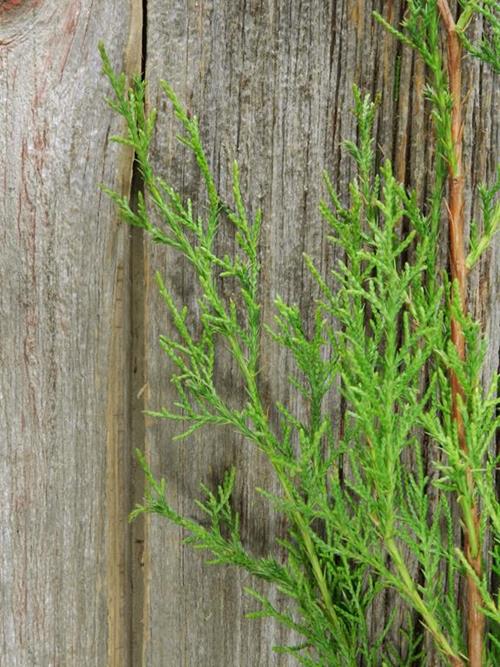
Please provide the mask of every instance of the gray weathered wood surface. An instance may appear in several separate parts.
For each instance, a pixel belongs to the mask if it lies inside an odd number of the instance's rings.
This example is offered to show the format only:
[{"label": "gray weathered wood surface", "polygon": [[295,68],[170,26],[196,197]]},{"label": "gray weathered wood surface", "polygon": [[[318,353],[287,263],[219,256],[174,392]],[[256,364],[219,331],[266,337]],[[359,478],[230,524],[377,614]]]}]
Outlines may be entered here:
[{"label": "gray weathered wood surface", "polygon": [[[254,606],[242,593],[248,577],[235,571],[207,568],[204,555],[182,547],[182,532],[156,519],[126,527],[126,513],[141,494],[141,479],[132,462],[133,447],[146,447],[156,472],[167,479],[171,501],[186,514],[192,514],[200,480],[213,485],[231,463],[239,468],[237,496],[245,540],[256,553],[267,553],[282,528],[253,490],[256,485],[273,488],[272,474],[255,451],[226,431],[203,432],[183,443],[172,443],[173,426],[143,418],[141,410],[168,404],[174,395],[168,381],[170,368],[156,341],[168,324],[153,278],[157,268],[174,287],[179,300],[194,303],[190,272],[170,253],[144,245],[140,234],[115,226],[116,214],[97,188],[101,181],[126,191],[132,186],[131,156],[106,142],[119,125],[101,102],[107,88],[99,73],[96,41],[104,39],[115,66],[137,71],[143,47],[151,104],[161,111],[153,157],[160,170],[197,203],[202,195],[195,167],[174,140],[178,129],[158,88],[159,77],[167,79],[200,120],[209,157],[223,193],[228,195],[230,164],[235,157],[240,161],[243,188],[252,211],[258,206],[265,212],[262,247],[264,311],[268,323],[272,317],[272,299],[278,294],[308,310],[316,293],[302,264],[302,252],[314,255],[325,272],[335,262],[317,211],[323,170],[327,168],[339,189],[345,189],[352,167],[339,148],[341,140],[353,137],[351,84],[384,92],[377,120],[377,141],[384,155],[394,160],[399,177],[417,188],[423,202],[430,163],[428,108],[422,104],[423,66],[372,21],[371,10],[382,8],[387,19],[400,20],[403,3],[368,0],[198,0],[115,0],[97,4],[89,0],[9,2],[0,3],[1,197],[0,309],[1,593],[0,663],[15,667],[93,665],[166,667],[292,665],[292,661],[272,654],[271,645],[287,640],[280,627],[242,618]],[[491,179],[498,147],[498,91],[488,70],[467,62],[464,90],[467,94],[465,137],[472,184]],[[498,242],[471,278],[471,299],[490,339],[487,374],[499,363]],[[268,400],[290,400],[286,359],[267,341],[263,341],[263,389]],[[373,613],[374,626],[394,602],[388,595]],[[220,377],[233,394],[231,365],[221,362]],[[333,396],[331,408],[338,415],[341,403]],[[231,249],[231,237],[220,242]]]},{"label": "gray weathered wood surface", "polygon": [[1,111],[0,152],[1,193],[0,262],[0,487],[1,539],[0,554],[1,606],[0,664],[10,667],[41,667],[127,665],[130,636],[130,584],[125,579],[129,556],[126,514],[130,504],[127,469],[131,459],[127,433],[128,396],[126,379],[130,356],[128,230],[117,227],[114,208],[99,190],[99,182],[108,182],[125,192],[130,188],[131,156],[108,142],[109,134],[119,130],[118,121],[102,102],[107,87],[100,74],[97,40],[104,39],[114,60],[126,68],[140,67],[140,25],[142,10],[137,2],[50,1],[0,4],[0,89]]}]

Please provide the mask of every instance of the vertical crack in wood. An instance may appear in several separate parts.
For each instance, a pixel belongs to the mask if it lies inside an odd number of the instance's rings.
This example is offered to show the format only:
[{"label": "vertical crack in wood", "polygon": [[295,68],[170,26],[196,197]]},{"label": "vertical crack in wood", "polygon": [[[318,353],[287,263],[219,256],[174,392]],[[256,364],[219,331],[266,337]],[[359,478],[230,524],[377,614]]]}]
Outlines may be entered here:
[{"label": "vertical crack in wood", "polygon": [[[130,393],[129,394],[130,456],[132,463],[129,483],[131,488],[130,499],[130,509],[140,502],[144,495],[144,476],[136,461],[135,449],[144,450],[145,434],[144,414],[146,385],[145,380],[144,320],[144,251],[142,230],[132,228],[130,243],[130,324],[131,342],[129,372]],[[131,523],[129,535],[130,541],[131,578],[130,651],[133,666],[142,665],[143,629],[147,616],[145,602],[146,570],[145,572],[147,528],[145,518],[141,516]],[[135,168],[132,183],[132,204],[136,203],[138,193],[142,191],[142,182]]]},{"label": "vertical crack in wood", "polygon": [[[132,651],[135,639],[131,630],[131,611],[134,607],[134,569],[131,548],[134,532],[128,526],[127,515],[131,508],[133,491],[131,486],[132,460],[131,402],[134,385],[127,370],[134,353],[130,348],[132,322],[130,312],[132,301],[129,278],[133,263],[132,256],[133,251],[127,237],[118,237],[124,259],[118,266],[113,287],[113,309],[111,315],[111,345],[108,369],[106,419],[106,588],[108,615],[108,634],[107,667],[130,667],[139,663],[133,662]],[[130,16],[128,40],[124,54],[122,69],[128,74],[139,71],[142,45],[142,0],[132,0],[130,4]],[[122,147],[117,168],[116,188],[125,196],[130,195],[133,179],[133,153],[126,147]],[[120,234],[129,234],[126,229]]]},{"label": "vertical crack in wood", "polygon": [[[129,380],[130,384],[129,407],[131,453],[134,462],[130,476],[131,492],[131,507],[142,501],[144,494],[144,475],[136,460],[135,449],[144,450],[146,440],[144,414],[147,392],[145,354],[145,270],[144,239],[142,230],[132,227],[130,241],[130,324],[131,332],[130,371]],[[145,664],[144,649],[148,618],[148,554],[147,550],[148,534],[148,519],[142,515],[131,524],[130,537],[131,569],[130,653],[133,667]],[[144,194],[144,180],[134,160],[131,189],[131,207],[136,211],[139,192]],[[147,0],[142,0],[142,27],[141,76],[145,77],[147,58]]]}]

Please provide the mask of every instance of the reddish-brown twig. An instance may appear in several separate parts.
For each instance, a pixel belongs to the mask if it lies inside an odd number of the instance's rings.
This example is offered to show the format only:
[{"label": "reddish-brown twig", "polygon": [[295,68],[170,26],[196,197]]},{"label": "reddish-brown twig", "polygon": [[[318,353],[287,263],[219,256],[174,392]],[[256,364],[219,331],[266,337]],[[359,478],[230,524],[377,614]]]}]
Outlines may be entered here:
[{"label": "reddish-brown twig", "polygon": [[[453,284],[457,285],[462,311],[466,314],[466,282],[467,276],[465,258],[464,235],[464,179],[462,161],[462,127],[461,68],[462,49],[454,20],[447,0],[437,0],[442,22],[446,31],[449,86],[452,99],[451,129],[454,155],[449,161],[449,190],[447,203],[449,223],[449,240],[451,275]],[[467,579],[467,641],[470,667],[481,667],[485,626],[485,618],[478,608],[482,605],[481,594],[473,577],[469,575]],[[470,511],[471,522],[464,522],[465,557],[479,578],[482,572],[479,524],[479,514],[477,504],[473,501]],[[464,452],[469,451],[462,417],[459,404],[463,391],[455,374],[451,372],[450,376],[453,416],[457,426],[460,446]],[[460,359],[464,361],[466,352],[463,332],[459,323],[453,318],[451,324],[451,337]],[[469,488],[472,497],[473,487],[472,471],[468,469],[467,474]]]}]

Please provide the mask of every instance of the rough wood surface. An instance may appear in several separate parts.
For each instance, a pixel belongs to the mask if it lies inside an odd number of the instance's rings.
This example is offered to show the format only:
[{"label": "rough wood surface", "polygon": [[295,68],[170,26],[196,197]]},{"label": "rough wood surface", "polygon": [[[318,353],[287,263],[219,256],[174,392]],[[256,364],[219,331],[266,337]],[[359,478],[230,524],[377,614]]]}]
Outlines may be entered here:
[{"label": "rough wood surface", "polygon": [[[340,151],[341,140],[353,137],[351,84],[384,93],[377,119],[377,142],[384,156],[394,159],[399,178],[418,189],[419,200],[424,203],[431,161],[429,108],[422,101],[424,71],[421,63],[374,22],[371,11],[376,8],[395,23],[403,17],[403,3],[355,0],[282,2],[257,0],[190,2],[148,1],[147,64],[151,104],[164,112],[166,103],[159,92],[158,78],[166,78],[199,118],[210,159],[222,192],[230,198],[228,182],[231,160],[240,160],[244,190],[254,212],[258,205],[265,211],[262,248],[264,313],[268,322],[272,316],[272,301],[276,293],[308,310],[315,292],[303,268],[302,252],[316,256],[325,272],[334,260],[317,212],[323,169],[327,168],[338,187],[344,190],[351,174],[351,164]],[[204,564],[205,557],[182,546],[182,532],[155,519],[148,525],[147,576],[150,583],[144,650],[146,665],[292,665],[292,660],[271,654],[270,647],[285,637],[273,623],[244,620],[243,614],[254,606],[241,592],[249,579],[231,570],[213,570]],[[273,488],[272,475],[253,450],[226,431],[200,434],[181,444],[171,442],[173,426],[159,422],[147,424],[147,447],[156,470],[166,477],[174,505],[192,515],[199,480],[213,484],[231,463],[239,469],[238,499],[247,543],[257,552],[267,553],[281,528],[252,490],[257,485]],[[168,384],[169,364],[154,345],[168,323],[150,276],[159,268],[173,286],[180,301],[194,305],[193,281],[186,267],[171,252],[146,250],[147,298],[145,379],[148,384],[147,405],[153,408],[172,402],[173,390]],[[486,68],[466,62],[464,88],[466,96],[465,158],[473,174],[470,185],[492,178],[498,138],[493,111],[499,95]],[[497,246],[471,278],[471,299],[491,338],[487,375],[497,367],[499,305],[498,300]],[[154,158],[167,177],[197,202],[202,195],[194,165],[174,141],[178,128],[169,115],[158,127]],[[263,386],[267,399],[293,401],[287,385],[287,359],[267,341],[263,343]],[[404,655],[403,608],[389,592],[377,603],[372,622],[375,631],[391,609],[397,608],[393,637]],[[231,388],[232,368],[223,360],[219,375]],[[338,415],[339,398],[332,397],[332,410]],[[468,190],[466,216],[470,218],[471,194]],[[446,237],[443,233],[442,259],[447,257]],[[428,664],[439,664],[429,648]]]},{"label": "rough wood surface", "polygon": [[[417,189],[420,202],[425,201],[431,163],[429,109],[422,101],[423,65],[372,20],[373,8],[395,23],[403,17],[403,1],[351,0],[126,0],[95,3],[90,0],[9,0],[0,3],[0,99],[2,103],[0,231],[0,477],[2,542],[0,549],[1,608],[0,663],[15,667],[100,667],[291,666],[296,663],[272,653],[271,647],[288,639],[276,624],[243,619],[254,606],[242,591],[252,581],[237,571],[207,567],[205,556],[182,545],[182,532],[157,519],[127,527],[127,512],[141,495],[142,478],[132,463],[131,449],[146,447],[155,471],[167,479],[171,501],[185,514],[194,514],[199,480],[213,486],[230,464],[239,468],[236,496],[245,543],[256,553],[267,554],[283,528],[253,488],[275,486],[272,474],[256,451],[226,430],[205,431],[183,443],[172,443],[173,425],[143,418],[141,410],[171,403],[174,396],[169,381],[170,367],[157,342],[169,324],[152,276],[157,268],[173,286],[179,301],[194,304],[193,276],[173,254],[143,245],[141,234],[117,227],[113,206],[97,191],[100,181],[126,192],[131,184],[131,155],[107,142],[119,126],[102,102],[108,87],[99,75],[97,40],[104,39],[114,64],[128,71],[140,69],[142,15],[147,16],[144,51],[150,102],[161,111],[153,158],[163,174],[196,202],[202,198],[197,170],[175,140],[178,128],[159,92],[158,79],[166,77],[200,120],[208,154],[223,194],[229,198],[230,162],[238,158],[246,200],[265,212],[262,245],[264,313],[270,323],[276,294],[308,311],[316,293],[301,260],[303,251],[315,257],[325,273],[335,262],[316,208],[322,194],[321,173],[326,168],[339,189],[345,191],[353,167],[339,148],[343,139],[353,139],[351,84],[384,93],[375,125],[381,154],[394,160],[398,177]],[[487,67],[464,61],[466,200],[466,221],[479,214],[472,204],[472,186],[492,179],[499,145],[497,110],[500,94]],[[500,325],[498,242],[470,276],[470,301],[490,340],[485,379],[497,368]],[[269,403],[279,399],[300,410],[287,385],[288,359],[264,339],[262,389]],[[371,620],[374,631],[397,602],[390,593],[380,599]],[[218,377],[238,401],[232,366],[222,358]],[[393,637],[404,655],[403,608],[398,605]],[[340,400],[332,395],[331,411],[338,421]],[[219,243],[230,251],[233,239],[227,234]],[[427,665],[440,664],[429,648]],[[440,255],[447,262],[446,233]]]},{"label": "rough wood surface", "polygon": [[99,183],[107,182],[126,192],[130,185],[131,155],[108,143],[109,135],[119,130],[117,120],[102,102],[107,88],[101,74],[96,42],[103,38],[114,60],[134,69],[140,66],[140,2],[44,1],[0,3],[0,98],[1,102],[0,163],[1,182],[0,209],[0,445],[1,541],[0,552],[1,605],[0,663],[9,667],[130,666],[130,616],[129,549],[126,515],[130,505],[129,483],[130,459],[127,443],[129,340],[128,230],[118,228],[112,204],[99,192]]}]

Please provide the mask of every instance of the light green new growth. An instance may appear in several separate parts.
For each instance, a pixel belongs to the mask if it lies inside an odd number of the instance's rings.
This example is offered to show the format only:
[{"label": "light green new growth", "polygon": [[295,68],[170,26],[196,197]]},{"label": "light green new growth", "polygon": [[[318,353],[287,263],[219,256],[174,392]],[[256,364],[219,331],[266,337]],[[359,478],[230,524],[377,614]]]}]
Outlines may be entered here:
[{"label": "light green new growth", "polygon": [[[272,617],[304,638],[300,645],[275,647],[306,666],[405,665],[425,664],[423,633],[415,630],[415,615],[431,636],[444,664],[465,665],[467,652],[462,614],[457,604],[458,580],[472,570],[456,538],[454,508],[458,502],[466,524],[473,504],[471,489],[481,501],[481,544],[491,544],[491,554],[484,554],[500,576],[500,512],[494,483],[497,460],[489,448],[498,424],[495,377],[488,393],[481,388],[481,372],[486,348],[477,323],[462,314],[458,298],[448,299],[449,285],[436,266],[447,164],[453,159],[449,95],[440,42],[439,18],[435,2],[409,2],[406,20],[400,32],[378,17],[391,32],[420,53],[430,72],[427,94],[432,106],[436,129],[435,182],[426,210],[419,209],[416,195],[397,182],[389,161],[376,170],[372,131],[377,105],[354,88],[358,141],[345,145],[358,170],[346,197],[325,177],[328,199],[319,206],[329,229],[329,241],[345,253],[330,276],[321,275],[312,258],[304,259],[323,296],[316,305],[312,335],[298,308],[277,299],[274,328],[262,330],[258,252],[261,212],[250,219],[242,199],[237,164],[233,168],[233,205],[222,201],[203,149],[197,119],[188,114],[168,84],[161,84],[184,131],[179,140],[193,152],[207,191],[207,207],[195,213],[192,204],[155,173],[148,156],[157,114],[144,111],[145,83],[137,76],[128,89],[124,75],[116,75],[103,48],[100,54],[115,97],[108,103],[126,120],[126,135],[113,139],[133,147],[146,191],[133,210],[127,198],[107,189],[125,221],[146,231],[155,242],[174,247],[192,266],[201,289],[199,322],[192,328],[186,307],[176,302],[168,285],[157,275],[158,286],[170,316],[172,332],[161,337],[160,345],[175,367],[176,404],[148,414],[188,424],[181,438],[210,425],[227,425],[267,455],[282,489],[278,496],[262,491],[274,510],[285,516],[288,536],[278,544],[286,557],[256,558],[241,540],[238,516],[231,503],[236,471],[229,471],[215,492],[202,485],[203,499],[196,504],[208,516],[208,525],[179,515],[169,503],[165,481],[155,479],[143,454],[137,453],[147,481],[147,497],[131,514],[159,513],[188,531],[187,543],[211,553],[211,563],[235,565],[274,585],[291,603],[278,610],[267,597],[249,588],[260,607],[251,617]],[[262,335],[287,349],[297,369],[290,382],[308,405],[307,418],[300,418],[288,407],[278,403],[279,425],[272,424],[259,387],[259,348]],[[401,656],[390,641],[392,614],[376,637],[368,623],[370,609],[387,588],[397,592],[407,607],[407,653]],[[476,581],[483,600],[489,636],[484,648],[485,665],[500,665],[500,600],[487,571]],[[467,264],[472,269],[490,242],[499,223],[498,183],[480,190],[483,233],[473,232]],[[492,37],[471,45],[464,32],[476,13],[489,18],[496,12],[493,2],[464,3],[459,33],[469,51],[498,66],[498,20],[492,20]],[[230,406],[220,394],[214,371],[220,348],[229,349],[245,389],[239,407]],[[468,445],[467,453],[461,449],[452,410],[449,370],[455,373],[465,394],[461,409]],[[231,225],[238,247],[233,257],[217,255],[214,242],[220,225]],[[341,439],[327,407],[326,397],[340,387],[346,407]],[[460,322],[466,339],[467,358],[461,361],[449,338],[452,317]],[[240,293],[233,301],[224,296],[220,284],[230,278]],[[440,500],[430,510],[429,487],[434,487]],[[467,471],[471,469],[475,484],[468,482]]]}]

